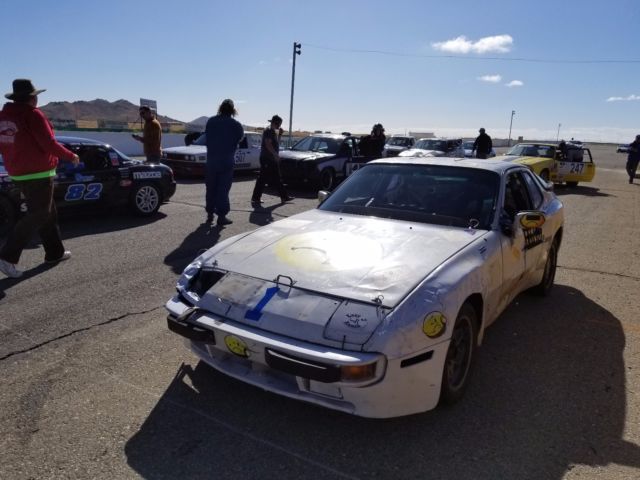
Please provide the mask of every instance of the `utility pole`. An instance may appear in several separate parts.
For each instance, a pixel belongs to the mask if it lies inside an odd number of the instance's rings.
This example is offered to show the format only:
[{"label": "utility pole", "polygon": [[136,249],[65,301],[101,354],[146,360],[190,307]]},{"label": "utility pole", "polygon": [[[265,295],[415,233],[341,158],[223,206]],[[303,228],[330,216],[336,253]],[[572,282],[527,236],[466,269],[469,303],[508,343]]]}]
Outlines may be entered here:
[{"label": "utility pole", "polygon": [[556,142],[558,142],[559,137],[559,133],[561,125],[561,123],[559,123],[558,126],[557,133]]},{"label": "utility pole", "polygon": [[512,129],[513,117],[515,114],[515,110],[512,110],[511,114],[511,118],[509,131],[508,146],[509,148],[511,145],[511,135]]},{"label": "utility pole", "polygon": [[296,55],[301,55],[301,43],[293,42],[293,53],[292,70],[291,91],[290,108],[289,123],[289,127],[288,146],[290,147],[292,143],[292,123],[293,105],[294,93],[295,75],[296,59]]}]

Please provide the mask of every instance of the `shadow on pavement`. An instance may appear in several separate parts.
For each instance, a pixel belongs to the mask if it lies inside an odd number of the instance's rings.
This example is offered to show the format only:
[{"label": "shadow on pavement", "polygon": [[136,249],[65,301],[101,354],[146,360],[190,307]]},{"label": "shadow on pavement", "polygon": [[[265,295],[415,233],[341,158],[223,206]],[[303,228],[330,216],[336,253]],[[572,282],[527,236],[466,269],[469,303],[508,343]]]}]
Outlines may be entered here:
[{"label": "shadow on pavement", "polygon": [[594,197],[615,197],[615,195],[610,194],[606,193],[595,187],[585,186],[579,185],[575,187],[570,187],[566,185],[554,185],[554,193],[559,196],[571,194]]},{"label": "shadow on pavement", "polygon": [[164,259],[164,263],[170,267],[174,273],[180,274],[186,266],[198,256],[201,251],[208,249],[215,245],[219,241],[221,229],[215,223],[211,224],[202,223],[194,231],[190,233],[183,239],[182,243],[167,255]]},{"label": "shadow on pavement", "polygon": [[576,464],[603,466],[614,463],[640,468],[640,447],[623,440],[626,403],[624,349],[625,339],[620,320],[576,289],[558,285],[546,301],[522,294],[488,332],[478,356],[474,376],[464,399],[456,406],[396,419],[374,420],[354,417],[277,396],[221,375],[201,362],[194,367],[183,365],[138,432],[125,445],[129,465],[144,478],[351,478],[560,479]]}]

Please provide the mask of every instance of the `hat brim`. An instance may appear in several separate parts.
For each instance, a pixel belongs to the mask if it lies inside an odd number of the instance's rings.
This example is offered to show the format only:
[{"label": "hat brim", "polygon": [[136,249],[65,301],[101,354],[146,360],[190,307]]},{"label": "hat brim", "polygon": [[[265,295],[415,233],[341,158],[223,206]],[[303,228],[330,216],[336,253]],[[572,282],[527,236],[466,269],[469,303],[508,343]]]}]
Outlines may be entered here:
[{"label": "hat brim", "polygon": [[[37,89],[32,92],[27,94],[27,96],[36,96],[47,90],[45,89]],[[14,100],[16,96],[17,95],[14,92],[5,94],[5,98],[9,99],[10,100]]]}]

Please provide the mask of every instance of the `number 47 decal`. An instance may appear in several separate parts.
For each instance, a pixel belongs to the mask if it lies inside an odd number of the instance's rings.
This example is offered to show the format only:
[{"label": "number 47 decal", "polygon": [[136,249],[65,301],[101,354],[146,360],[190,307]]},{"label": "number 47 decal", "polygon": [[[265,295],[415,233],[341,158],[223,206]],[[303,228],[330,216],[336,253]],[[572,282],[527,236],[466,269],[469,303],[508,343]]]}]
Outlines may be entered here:
[{"label": "number 47 decal", "polygon": [[68,187],[64,198],[65,201],[90,200],[99,200],[103,187],[102,183],[92,183],[85,186],[85,184],[73,184]]}]

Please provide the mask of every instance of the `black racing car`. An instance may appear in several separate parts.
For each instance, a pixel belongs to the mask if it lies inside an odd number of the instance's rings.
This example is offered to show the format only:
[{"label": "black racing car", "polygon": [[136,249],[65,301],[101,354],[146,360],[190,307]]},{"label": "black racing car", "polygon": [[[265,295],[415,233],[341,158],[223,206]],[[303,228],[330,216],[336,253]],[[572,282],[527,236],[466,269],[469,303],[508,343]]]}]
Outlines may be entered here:
[{"label": "black racing car", "polygon": [[[130,158],[109,145],[98,141],[81,138],[67,137],[57,137],[58,141],[80,157],[80,164],[75,167],[70,163],[60,161],[55,179],[54,198],[59,211],[78,206],[104,206],[113,207],[128,205],[137,215],[148,216],[153,214],[175,193],[176,185],[171,167],[161,164],[151,164]],[[26,211],[26,204],[21,200],[20,191],[5,170],[0,155],[0,235],[6,235],[22,212]]]}]

